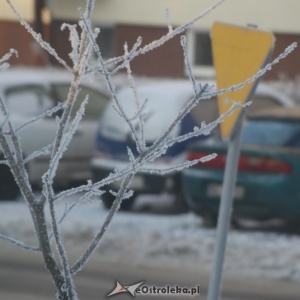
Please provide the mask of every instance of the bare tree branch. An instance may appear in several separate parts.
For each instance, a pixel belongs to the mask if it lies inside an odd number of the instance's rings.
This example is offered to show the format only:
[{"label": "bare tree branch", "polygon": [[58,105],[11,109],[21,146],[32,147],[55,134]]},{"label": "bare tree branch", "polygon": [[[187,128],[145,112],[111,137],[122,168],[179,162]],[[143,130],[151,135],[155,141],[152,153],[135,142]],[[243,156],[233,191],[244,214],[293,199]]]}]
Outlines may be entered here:
[{"label": "bare tree branch", "polygon": [[68,65],[57,53],[54,48],[52,48],[50,44],[46,42],[42,39],[41,34],[35,32],[29,24],[21,15],[15,8],[13,4],[12,4],[10,0],[6,0],[6,1],[14,14],[16,15],[18,19],[25,29],[29,32],[39,45],[51,55],[61,64],[69,71],[72,72],[72,70]]},{"label": "bare tree branch", "polygon": [[41,251],[40,247],[35,247],[27,245],[24,242],[16,240],[16,239],[0,234],[0,239],[4,241],[8,242],[19,247],[23,249],[32,251],[36,252],[40,252]]}]

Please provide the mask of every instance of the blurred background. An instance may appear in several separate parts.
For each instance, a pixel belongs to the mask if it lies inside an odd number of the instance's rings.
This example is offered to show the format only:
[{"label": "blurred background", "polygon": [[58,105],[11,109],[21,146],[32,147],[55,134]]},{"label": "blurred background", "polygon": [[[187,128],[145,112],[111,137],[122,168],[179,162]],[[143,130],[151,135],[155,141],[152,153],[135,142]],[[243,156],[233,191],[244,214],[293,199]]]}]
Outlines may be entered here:
[{"label": "blurred background", "polygon": [[[235,194],[234,218],[232,222],[224,285],[225,299],[298,299],[300,275],[299,255],[300,209],[300,112],[298,106],[300,102],[300,54],[297,48],[290,56],[264,75],[254,97],[254,103],[249,110],[252,115],[245,120],[244,155],[240,167],[239,179]],[[114,286],[115,279],[130,284],[145,279],[156,285],[177,284],[192,286],[200,284],[204,299],[210,269],[223,171],[226,142],[221,141],[216,130],[212,136],[184,145],[165,155],[154,167],[162,166],[167,167],[184,159],[195,159],[213,152],[220,152],[219,160],[165,177],[137,175],[130,185],[136,196],[125,201],[110,232],[84,274],[78,280],[86,299],[98,299],[105,296]],[[13,47],[20,55],[11,59],[11,69],[0,74],[0,91],[5,97],[12,114],[12,119],[18,127],[34,116],[54,107],[65,100],[72,77],[60,68],[59,64],[37,44],[20,24],[4,0],[0,0],[0,58]],[[124,163],[128,163],[127,146],[133,147],[131,136],[117,120],[104,82],[82,81],[81,99],[89,93],[90,101],[81,126],[63,159],[56,178],[57,190],[74,186],[89,179],[99,180]],[[215,89],[210,30],[214,21],[222,21],[244,26],[258,27],[273,32],[276,42],[272,57],[276,57],[292,42],[300,42],[300,2],[296,0],[279,1],[230,0],[186,31],[188,53],[194,77]],[[95,26],[101,29],[97,42],[105,59],[122,55],[125,41],[132,47],[139,35],[143,38],[142,46],[168,33],[168,23],[175,28],[187,22],[209,7],[212,1],[150,0],[97,0],[92,17]],[[139,57],[132,62],[132,70],[139,85],[142,99],[153,97],[161,103],[165,100],[176,114],[193,94],[180,45],[180,37],[176,37],[157,49]],[[14,0],[13,4],[26,21],[71,65],[68,30],[60,31],[63,23],[76,24],[79,18],[78,7],[85,7],[85,0]],[[12,246],[8,245],[1,251],[0,295],[1,299],[30,299],[43,299],[45,292],[52,295],[41,262],[32,257],[10,251]],[[0,174],[2,184],[0,190],[0,232],[33,241],[34,235],[22,198],[6,165],[1,165]],[[64,237],[73,255],[80,253],[105,217],[112,200],[109,190],[119,184],[108,188],[100,201],[83,204],[66,224]],[[57,113],[22,133],[21,139],[27,154],[47,145],[56,132]],[[193,110],[173,135],[184,134],[205,121],[210,122],[218,116],[216,98]],[[33,160],[29,167],[30,179],[39,194],[40,180],[48,162],[47,157]],[[166,109],[157,109],[152,103],[146,121],[150,136],[156,136],[163,123],[152,119],[153,114],[166,122]],[[122,72],[114,79],[120,98],[128,97],[126,74]],[[39,287],[30,284],[28,273],[36,280],[40,280]],[[62,203],[58,210],[62,215],[65,207]],[[96,56],[91,58],[91,64],[96,63]],[[77,199],[66,199],[71,203]],[[130,299],[123,296],[118,299]]]}]

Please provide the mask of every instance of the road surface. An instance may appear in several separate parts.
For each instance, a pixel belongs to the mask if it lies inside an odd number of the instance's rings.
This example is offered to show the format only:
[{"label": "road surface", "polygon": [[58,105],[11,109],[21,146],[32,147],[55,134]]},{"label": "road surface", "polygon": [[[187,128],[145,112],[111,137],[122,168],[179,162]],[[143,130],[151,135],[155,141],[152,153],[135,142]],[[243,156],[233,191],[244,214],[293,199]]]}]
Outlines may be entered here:
[{"label": "road surface", "polygon": [[[166,286],[166,285],[188,287],[200,286],[201,295],[193,298],[185,296],[140,296],[136,298],[147,300],[182,299],[197,299],[204,300],[208,284],[208,274],[200,273],[184,273],[179,270],[178,271],[161,269],[162,270],[128,266],[125,264],[116,264],[103,262],[97,255],[90,261],[86,269],[76,277],[77,288],[80,299],[89,300],[94,300],[105,299],[107,294],[115,287],[116,280],[125,285],[131,284],[145,280],[147,285]],[[52,282],[47,272],[44,267],[39,254],[37,254],[18,249],[14,246],[7,245],[1,242],[0,247],[1,251],[0,256],[0,300],[51,300],[55,299],[55,290]],[[270,280],[258,278],[248,278],[236,276],[225,276],[222,295],[224,300],[296,300],[300,299],[300,285],[296,283]],[[122,300],[133,299],[130,295],[121,294],[110,298],[116,300]]]}]

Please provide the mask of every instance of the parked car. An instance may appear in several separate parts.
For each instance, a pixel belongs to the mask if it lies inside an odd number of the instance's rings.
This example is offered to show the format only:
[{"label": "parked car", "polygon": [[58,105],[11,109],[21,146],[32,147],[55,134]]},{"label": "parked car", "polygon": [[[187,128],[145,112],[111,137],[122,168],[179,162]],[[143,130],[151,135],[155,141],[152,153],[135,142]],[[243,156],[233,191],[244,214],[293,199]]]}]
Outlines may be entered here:
[{"label": "parked car", "polygon": [[[55,106],[60,102],[65,102],[72,78],[72,75],[65,71],[57,69],[13,68],[0,73],[0,93],[5,101],[10,114],[10,119],[16,128]],[[105,88],[86,80],[82,83],[80,92],[72,114],[74,115],[82,100],[88,93],[89,101],[81,125],[69,147],[62,159],[55,178],[55,182],[60,185],[75,180],[87,179],[91,177],[91,173],[90,162],[94,148],[94,141],[96,133],[98,118],[105,106],[109,100],[108,94]],[[60,112],[50,117],[46,117],[34,123],[20,131],[19,134],[24,156],[28,156],[37,150],[49,145],[53,140],[56,134],[58,127],[56,119]],[[19,192],[8,166],[0,164],[0,199],[12,199],[16,198]],[[39,186],[41,183],[41,177],[46,170],[49,162],[49,155],[41,156],[28,162],[27,167],[29,173],[29,177],[31,184]],[[4,158],[0,150],[0,160]],[[3,121],[3,116],[1,113],[0,117]]]},{"label": "parked car", "polygon": [[[145,138],[148,145],[155,141],[164,131],[174,119],[187,101],[193,97],[193,90],[190,82],[178,80],[179,81],[164,81],[145,84],[139,86],[138,91],[139,96],[142,102],[148,100],[144,113],[145,117]],[[116,111],[113,102],[110,102],[100,118],[96,144],[96,152],[92,161],[92,165],[94,176],[94,180],[100,180],[108,175],[117,168],[124,168],[129,162],[127,146],[136,154],[136,147],[133,142],[130,130],[124,121]],[[130,187],[135,192],[132,198],[123,201],[121,208],[126,209],[130,209],[137,195],[146,193],[157,194],[164,192],[170,192],[176,195],[174,203],[175,210],[183,211],[186,207],[186,203],[182,199],[181,191],[180,176],[179,172],[175,172],[170,175],[163,176],[151,174],[144,174],[138,173],[133,180]],[[194,126],[200,126],[203,121],[208,122],[214,120],[217,116],[217,107],[216,98],[203,101],[186,116],[181,123],[172,131],[170,136],[175,137],[193,130]],[[263,84],[260,84],[254,97],[260,98],[251,110],[266,106],[294,106],[293,101]],[[177,163],[184,161],[184,152],[188,144],[196,140],[195,139],[180,143],[171,148],[165,155],[147,167],[156,168],[167,168]],[[117,96],[120,100],[127,115],[130,118],[136,114],[135,102],[131,88],[125,88],[120,90]],[[120,182],[115,183],[105,187],[107,192],[103,194],[102,199],[105,206],[110,208],[114,197],[108,190],[118,190]],[[213,81],[208,83],[213,86]],[[204,136],[197,138],[202,140]]]},{"label": "parked car", "polygon": [[[297,221],[300,225],[300,187],[299,183],[300,177],[300,107],[295,108],[276,108],[263,110],[248,117],[243,126],[241,154],[238,165],[238,174],[234,193],[233,218],[240,217],[261,220],[273,218],[280,218],[292,222]],[[208,216],[215,224],[219,207],[227,149],[227,143],[219,140],[205,143],[196,143],[190,146],[187,152],[187,160],[198,158],[210,153],[217,153],[218,157],[208,162],[199,164],[183,171],[182,178],[184,194],[187,202],[191,210],[207,217]]]}]

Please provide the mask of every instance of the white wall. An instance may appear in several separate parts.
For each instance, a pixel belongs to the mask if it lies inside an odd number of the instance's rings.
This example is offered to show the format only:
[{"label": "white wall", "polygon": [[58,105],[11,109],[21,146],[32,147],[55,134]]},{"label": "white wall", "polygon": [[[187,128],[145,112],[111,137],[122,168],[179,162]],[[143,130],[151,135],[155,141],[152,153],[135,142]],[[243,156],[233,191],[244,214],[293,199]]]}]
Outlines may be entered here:
[{"label": "white wall", "polygon": [[[30,22],[34,21],[34,0],[16,0],[12,1],[15,6],[16,10],[20,12],[24,19]],[[17,20],[17,19],[10,9],[6,1],[2,0],[1,0],[0,5],[0,20],[12,21]]]},{"label": "white wall", "polygon": [[[96,0],[96,5],[93,17],[96,22],[103,23],[117,23],[165,26],[165,9],[169,8],[171,12],[171,20],[175,27],[189,20],[212,5],[217,1],[209,0]],[[294,33],[300,33],[300,0],[227,0],[209,16],[203,19],[196,24],[196,28],[208,29],[215,20],[229,22],[239,25],[255,24],[265,29],[269,29],[275,32],[283,33],[287,32]],[[47,0],[52,12],[55,17],[63,19],[67,18],[74,19],[78,18],[77,6],[85,7],[85,0]]]}]

